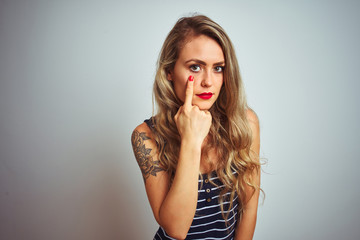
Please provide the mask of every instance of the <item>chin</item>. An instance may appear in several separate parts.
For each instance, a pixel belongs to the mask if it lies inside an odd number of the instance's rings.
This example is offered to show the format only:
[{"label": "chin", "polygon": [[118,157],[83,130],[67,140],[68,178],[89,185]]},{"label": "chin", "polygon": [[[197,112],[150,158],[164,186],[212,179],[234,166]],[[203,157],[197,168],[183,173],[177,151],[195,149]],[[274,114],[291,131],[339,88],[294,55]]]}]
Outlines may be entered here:
[{"label": "chin", "polygon": [[199,104],[196,103],[192,104],[198,106],[200,110],[209,110],[212,106],[214,104]]}]

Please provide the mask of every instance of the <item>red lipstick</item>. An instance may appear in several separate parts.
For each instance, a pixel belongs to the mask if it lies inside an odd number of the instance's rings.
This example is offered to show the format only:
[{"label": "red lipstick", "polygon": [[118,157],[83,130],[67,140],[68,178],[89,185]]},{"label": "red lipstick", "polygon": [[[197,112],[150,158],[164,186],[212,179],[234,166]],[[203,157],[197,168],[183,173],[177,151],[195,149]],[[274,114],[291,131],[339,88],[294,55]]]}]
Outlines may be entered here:
[{"label": "red lipstick", "polygon": [[195,95],[203,99],[210,99],[213,95],[213,93],[209,92],[204,92],[200,94],[197,94]]}]

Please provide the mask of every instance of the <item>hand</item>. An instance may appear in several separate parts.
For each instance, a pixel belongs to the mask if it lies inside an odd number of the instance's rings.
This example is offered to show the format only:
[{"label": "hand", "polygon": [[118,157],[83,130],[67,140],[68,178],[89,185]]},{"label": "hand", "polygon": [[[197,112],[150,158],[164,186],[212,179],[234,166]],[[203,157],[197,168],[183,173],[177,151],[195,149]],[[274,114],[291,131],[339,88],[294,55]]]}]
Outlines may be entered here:
[{"label": "hand", "polygon": [[199,143],[200,147],[205,138],[208,134],[212,121],[212,117],[209,111],[205,110],[200,110],[198,106],[192,105],[193,93],[193,76],[190,76],[187,82],[185,97],[184,105],[180,107],[177,113],[174,118],[180,135],[182,140],[191,141],[195,141],[195,143]]}]

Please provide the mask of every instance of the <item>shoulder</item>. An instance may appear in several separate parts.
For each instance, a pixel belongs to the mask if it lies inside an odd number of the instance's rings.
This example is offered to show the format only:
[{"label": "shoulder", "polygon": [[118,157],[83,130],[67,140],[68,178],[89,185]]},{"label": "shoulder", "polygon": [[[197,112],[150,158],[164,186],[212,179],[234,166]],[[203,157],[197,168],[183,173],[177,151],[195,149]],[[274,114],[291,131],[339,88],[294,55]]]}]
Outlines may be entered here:
[{"label": "shoulder", "polygon": [[133,131],[133,135],[136,132],[143,132],[149,135],[152,134],[151,130],[148,125],[144,122],[142,123],[136,127]]},{"label": "shoulder", "polygon": [[260,143],[260,132],[259,119],[255,112],[250,108],[246,110],[246,117],[248,121],[250,129],[251,129],[252,143],[254,145],[258,148]]},{"label": "shoulder", "polygon": [[252,131],[252,132],[256,134],[258,131],[259,133],[259,120],[257,115],[253,110],[249,108],[249,109],[246,110],[246,114],[247,120]]},{"label": "shoulder", "polygon": [[151,118],[144,120],[144,122],[139,125],[134,129],[132,134],[137,133],[135,132],[143,133],[147,135],[151,138],[152,138],[154,129],[154,119],[152,116]]},{"label": "shoulder", "polygon": [[155,142],[152,131],[146,123],[147,122],[143,122],[134,129],[131,136],[131,141],[133,148],[139,147],[139,144],[143,145],[151,145],[153,148],[153,144],[155,144]]},{"label": "shoulder", "polygon": [[252,109],[248,108],[246,111],[246,115],[247,119],[248,120],[250,124],[259,125],[259,120],[257,115]]}]

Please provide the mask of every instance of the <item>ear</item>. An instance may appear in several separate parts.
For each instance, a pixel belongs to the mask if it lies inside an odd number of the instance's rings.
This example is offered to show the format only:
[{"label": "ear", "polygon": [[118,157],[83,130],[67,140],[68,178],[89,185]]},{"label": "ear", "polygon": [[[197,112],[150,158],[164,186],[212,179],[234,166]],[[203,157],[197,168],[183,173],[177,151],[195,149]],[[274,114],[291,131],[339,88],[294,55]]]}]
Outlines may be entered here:
[{"label": "ear", "polygon": [[170,70],[167,74],[167,80],[172,81],[173,80],[172,73]]}]

